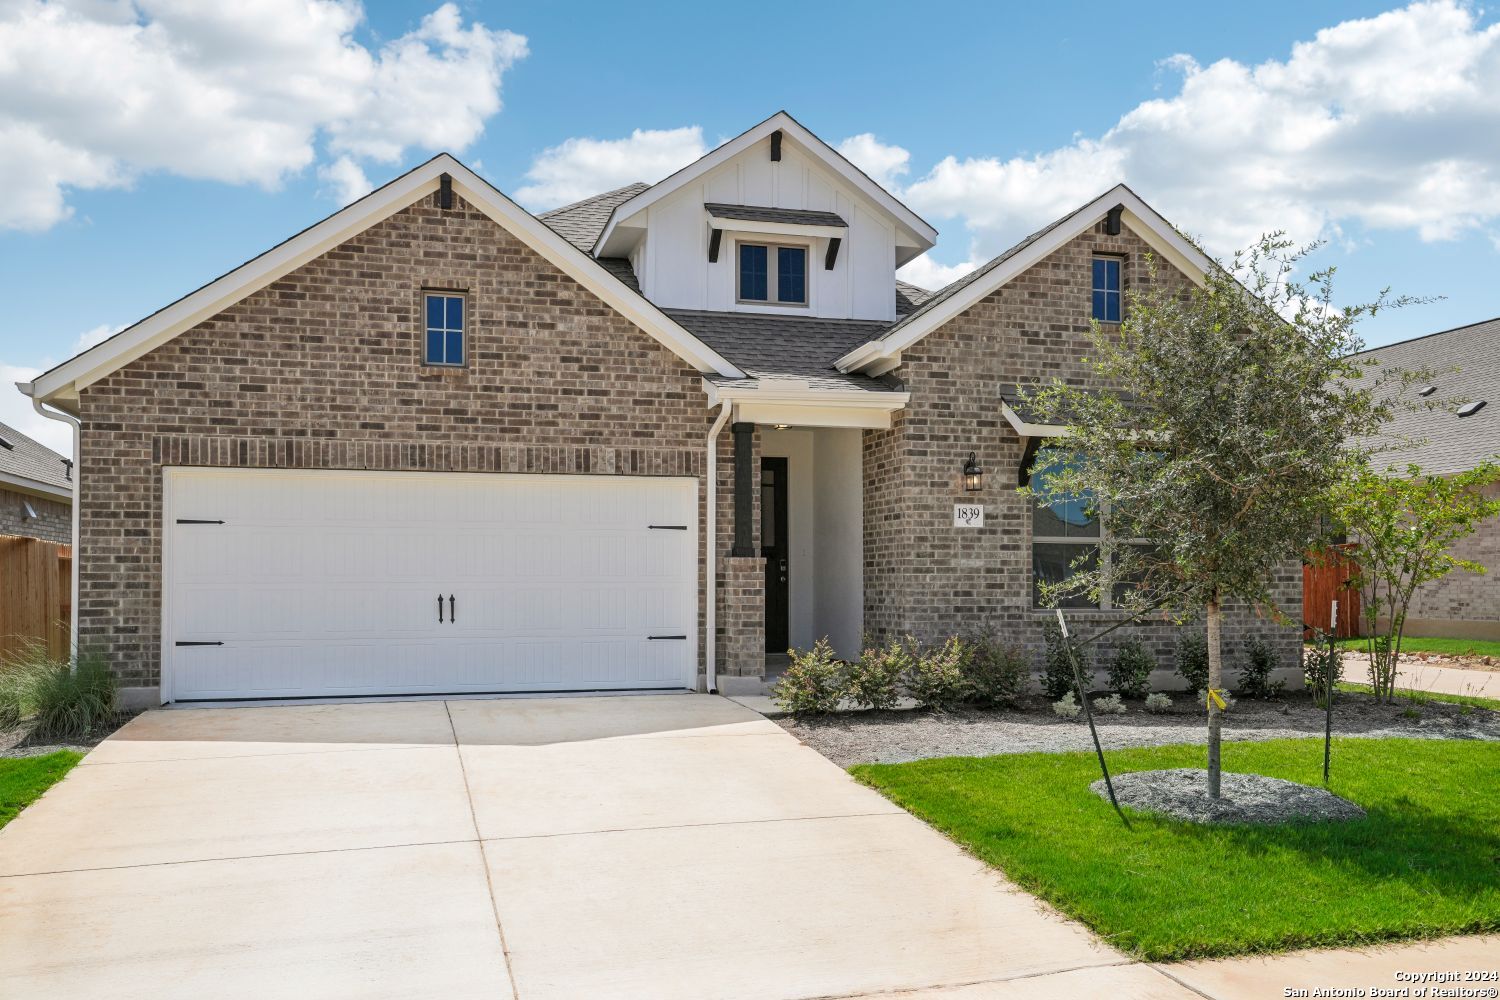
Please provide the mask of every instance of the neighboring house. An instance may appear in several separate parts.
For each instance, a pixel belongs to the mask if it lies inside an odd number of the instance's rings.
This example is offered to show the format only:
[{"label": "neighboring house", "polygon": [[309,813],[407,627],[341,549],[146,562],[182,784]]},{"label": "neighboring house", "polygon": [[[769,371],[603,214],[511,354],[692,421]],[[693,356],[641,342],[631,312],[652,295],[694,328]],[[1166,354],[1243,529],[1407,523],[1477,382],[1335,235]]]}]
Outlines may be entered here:
[{"label": "neighboring house", "polygon": [[71,461],[4,423],[0,423],[0,535],[33,537],[54,542],[67,543],[71,541],[71,511],[73,488]]},{"label": "neighboring house", "polygon": [[[1016,489],[1030,454],[1060,429],[1032,424],[1004,401],[1020,382],[1053,375],[1083,379],[1090,315],[1118,321],[1123,291],[1146,277],[1149,252],[1173,281],[1199,280],[1209,262],[1128,188],[1116,187],[936,294],[896,281],[895,270],[933,246],[936,230],[789,116],[781,112],[655,185],[634,185],[534,217],[451,157],[443,154],[172,305],[35,379],[27,391],[82,421],[81,636],[106,650],[138,701],[442,692],[676,688],[758,691],[768,653],[828,635],[840,653],[857,654],[863,633],[936,639],[985,627],[1035,647],[1046,612],[1033,607],[1034,573],[1056,574],[1099,527],[1067,513],[1036,518]],[[1261,628],[1294,665],[1298,636],[1240,614],[1230,620],[1231,637]],[[1156,625],[1131,630],[1166,650],[1174,630]],[[1107,608],[1074,611],[1082,627],[1118,620]],[[1301,579],[1289,570],[1282,592],[1295,615]]]},{"label": "neighboring house", "polygon": [[[1363,356],[1377,361],[1380,367],[1432,370],[1436,376],[1431,386],[1418,387],[1430,401],[1456,400],[1462,404],[1398,412],[1387,433],[1393,442],[1404,445],[1377,458],[1401,471],[1413,463],[1429,474],[1449,475],[1467,471],[1486,461],[1500,462],[1500,317],[1366,351]],[[1486,566],[1485,575],[1459,569],[1416,590],[1405,627],[1406,635],[1500,640],[1500,519],[1490,519],[1451,549],[1454,555]],[[1488,496],[1500,496],[1500,483],[1485,489]]]}]

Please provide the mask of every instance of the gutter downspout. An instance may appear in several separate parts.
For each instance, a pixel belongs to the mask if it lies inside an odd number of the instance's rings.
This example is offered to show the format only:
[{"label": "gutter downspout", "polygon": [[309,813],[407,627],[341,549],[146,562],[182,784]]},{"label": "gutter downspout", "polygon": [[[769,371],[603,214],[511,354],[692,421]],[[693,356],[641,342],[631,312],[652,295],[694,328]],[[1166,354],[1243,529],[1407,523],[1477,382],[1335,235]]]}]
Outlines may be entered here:
[{"label": "gutter downspout", "polygon": [[717,516],[717,441],[732,412],[732,405],[727,401],[720,401],[718,414],[707,437],[706,474],[707,478],[705,530],[706,594],[705,619],[705,645],[706,689],[709,694],[717,694],[716,653],[716,615],[717,549],[716,538]]},{"label": "gutter downspout", "polygon": [[[73,448],[73,493],[71,505],[71,538],[73,553],[71,570],[70,633],[70,660],[75,671],[77,666],[79,609],[80,605],[81,537],[81,425],[78,419],[59,410],[46,409],[41,401],[33,396],[30,400],[35,411],[43,417],[67,423],[71,427]],[[26,383],[24,391],[30,396],[31,385]]]}]

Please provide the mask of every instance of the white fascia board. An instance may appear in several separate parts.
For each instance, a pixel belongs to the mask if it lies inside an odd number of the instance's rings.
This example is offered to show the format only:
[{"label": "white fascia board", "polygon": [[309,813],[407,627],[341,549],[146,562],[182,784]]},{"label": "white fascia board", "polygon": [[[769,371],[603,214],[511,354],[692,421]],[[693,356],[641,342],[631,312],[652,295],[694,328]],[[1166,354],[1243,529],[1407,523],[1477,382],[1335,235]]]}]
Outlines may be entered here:
[{"label": "white fascia board", "polygon": [[874,392],[863,390],[841,390],[815,389],[778,380],[780,384],[766,385],[752,379],[742,386],[718,384],[705,380],[703,384],[710,407],[725,404],[731,405],[738,421],[762,424],[784,423],[795,426],[888,429],[891,425],[891,414],[907,406],[910,401],[910,392]]},{"label": "white fascia board", "polygon": [[743,373],[593,261],[448,154],[441,154],[259,256],[121,332],[37,377],[29,385],[29,395],[45,401],[76,396],[77,391],[104,377],[438,189],[442,173],[450,174],[456,191],[508,231],[603,300],[654,339],[700,371],[738,377]]},{"label": "white fascia board", "polygon": [[774,235],[797,236],[815,238],[845,238],[848,233],[848,227],[808,224],[770,222],[743,220],[732,220],[710,216],[708,220],[709,228],[721,230],[731,234]]},{"label": "white fascia board", "polygon": [[72,490],[15,474],[0,471],[0,486],[11,490],[72,503]]},{"label": "white fascia board", "polygon": [[1123,205],[1122,222],[1193,281],[1201,286],[1214,263],[1183,237],[1165,220],[1124,185],[1119,185],[1080,210],[1069,224],[1056,227],[982,277],[974,281],[889,337],[869,342],[850,351],[836,361],[834,366],[845,372],[861,370],[880,360],[894,357],[927,335],[953,319],[1093,226],[1116,205]]},{"label": "white fascia board", "polygon": [[905,230],[918,254],[932,247],[937,239],[937,230],[783,110],[774,115],[613,209],[594,246],[595,256],[602,256],[616,228],[651,205],[748,149],[778,130],[801,146],[894,219]]},{"label": "white fascia board", "polygon": [[1064,425],[1042,424],[1031,423],[1023,420],[1009,404],[1002,400],[1001,405],[1002,414],[1018,435],[1025,438],[1064,437],[1069,435],[1068,427]]}]

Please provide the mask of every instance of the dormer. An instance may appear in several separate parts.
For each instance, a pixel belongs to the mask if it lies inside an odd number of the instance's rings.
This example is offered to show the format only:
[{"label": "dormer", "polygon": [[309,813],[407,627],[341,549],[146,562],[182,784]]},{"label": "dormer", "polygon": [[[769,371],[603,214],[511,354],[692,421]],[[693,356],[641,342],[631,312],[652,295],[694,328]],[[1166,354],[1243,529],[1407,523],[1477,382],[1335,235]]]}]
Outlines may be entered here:
[{"label": "dormer", "polygon": [[876,182],[782,111],[674,174],[616,206],[593,248],[596,258],[628,258],[643,294],[660,308],[743,312],[824,318],[894,321],[895,270],[933,246],[937,232]]}]

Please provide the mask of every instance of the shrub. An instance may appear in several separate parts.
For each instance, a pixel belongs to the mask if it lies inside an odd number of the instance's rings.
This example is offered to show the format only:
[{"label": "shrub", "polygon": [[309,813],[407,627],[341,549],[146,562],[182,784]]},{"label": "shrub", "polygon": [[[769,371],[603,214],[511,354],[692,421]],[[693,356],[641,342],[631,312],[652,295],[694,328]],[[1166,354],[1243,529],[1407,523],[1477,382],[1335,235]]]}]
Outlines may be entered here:
[{"label": "shrub", "polygon": [[1198,632],[1185,632],[1178,640],[1176,652],[1176,670],[1188,684],[1188,690],[1205,691],[1208,685],[1209,668],[1206,635]]},{"label": "shrub", "polygon": [[1014,646],[1003,643],[992,634],[984,633],[970,640],[966,674],[967,700],[980,707],[991,708],[1020,707],[1028,691],[1030,678],[1029,665],[1023,651]]},{"label": "shrub", "polygon": [[1335,685],[1341,680],[1342,668],[1342,658],[1339,648],[1326,642],[1321,641],[1304,652],[1304,672],[1306,684],[1320,707],[1324,707],[1324,696],[1331,684]]},{"label": "shrub", "polygon": [[1075,640],[1064,640],[1060,627],[1055,620],[1049,619],[1043,623],[1043,636],[1045,645],[1042,684],[1044,694],[1050,699],[1056,700],[1075,688],[1074,666],[1069,656],[1070,647],[1077,657],[1079,669],[1087,680],[1091,675],[1086,651],[1078,647]]},{"label": "shrub", "polygon": [[889,709],[895,707],[900,691],[900,684],[910,669],[912,654],[906,645],[894,639],[885,646],[878,646],[868,638],[859,660],[847,666],[845,673],[845,694],[855,706],[876,709]]},{"label": "shrub", "polygon": [[53,658],[38,644],[24,649],[0,674],[0,725],[12,726],[25,721],[31,740],[64,741],[81,739],[106,726],[115,718],[116,681],[106,662],[98,655],[83,653],[73,661]]},{"label": "shrub", "polygon": [[1075,720],[1081,712],[1081,707],[1076,700],[1072,692],[1068,691],[1058,700],[1053,703],[1051,707],[1055,715],[1066,720]]},{"label": "shrub", "polygon": [[1162,714],[1168,712],[1172,707],[1173,703],[1171,698],[1166,693],[1152,693],[1146,697],[1144,706],[1147,712],[1154,714]]},{"label": "shrub", "polygon": [[909,694],[922,707],[946,710],[957,706],[965,700],[967,667],[971,652],[969,646],[958,637],[951,637],[939,647],[918,650],[915,640],[908,637],[907,644],[912,652],[904,683]]},{"label": "shrub", "polygon": [[1271,681],[1270,675],[1277,665],[1275,653],[1263,639],[1257,636],[1246,641],[1245,646],[1246,661],[1239,674],[1239,681],[1242,693],[1247,697],[1258,700],[1267,700],[1278,696],[1286,685],[1283,681]]},{"label": "shrub", "polygon": [[836,711],[844,695],[845,681],[845,669],[835,655],[827,639],[818,639],[812,649],[807,651],[794,650],[790,651],[790,662],[784,674],[772,689],[771,694],[781,709],[795,716],[827,714]]},{"label": "shrub", "polygon": [[1138,638],[1132,637],[1123,641],[1117,648],[1108,668],[1110,688],[1123,697],[1142,698],[1148,693],[1151,672],[1157,667],[1155,659]]},{"label": "shrub", "polygon": [[1107,696],[1094,699],[1092,703],[1095,712],[1102,715],[1125,714],[1127,710],[1121,699],[1119,694],[1115,693]]}]

